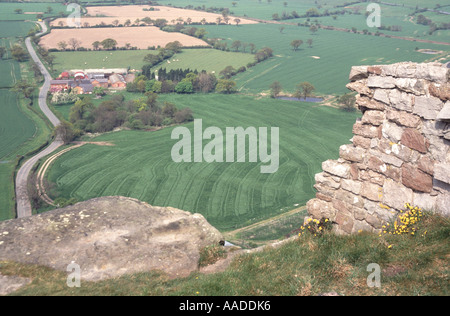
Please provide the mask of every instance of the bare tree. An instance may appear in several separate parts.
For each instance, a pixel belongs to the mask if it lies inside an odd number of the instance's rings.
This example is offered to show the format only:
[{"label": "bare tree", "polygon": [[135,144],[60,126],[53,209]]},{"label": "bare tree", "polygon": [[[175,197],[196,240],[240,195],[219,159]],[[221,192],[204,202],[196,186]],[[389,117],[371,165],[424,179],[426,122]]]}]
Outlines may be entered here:
[{"label": "bare tree", "polygon": [[72,47],[73,50],[77,50],[80,46],[81,45],[81,41],[78,41],[80,40],[74,38],[70,38],[68,41],[68,45]]}]

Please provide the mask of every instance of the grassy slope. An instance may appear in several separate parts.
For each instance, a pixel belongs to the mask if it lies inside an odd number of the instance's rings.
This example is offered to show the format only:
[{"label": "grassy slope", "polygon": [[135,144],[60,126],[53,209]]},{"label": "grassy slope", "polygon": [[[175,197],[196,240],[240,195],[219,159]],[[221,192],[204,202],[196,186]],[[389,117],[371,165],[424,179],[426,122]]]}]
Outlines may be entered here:
[{"label": "grassy slope", "polygon": [[[0,272],[4,275],[18,275],[31,278],[33,282],[12,295],[133,295],[218,296],[272,296],[313,295],[333,291],[346,296],[374,295],[405,296],[420,296],[431,295],[448,296],[450,291],[448,281],[448,264],[450,225],[449,220],[436,216],[431,216],[419,223],[419,233],[414,236],[409,235],[397,236],[382,236],[366,233],[350,236],[337,236],[329,233],[319,238],[305,235],[276,249],[270,248],[264,251],[237,257],[224,272],[206,275],[199,273],[193,273],[187,278],[169,280],[166,276],[153,272],[135,274],[98,282],[81,282],[81,288],[70,288],[66,286],[67,273],[59,272],[42,267],[12,263],[0,263]],[[378,263],[381,269],[381,287],[367,287],[367,280],[371,271],[367,272],[367,266],[371,263]],[[422,237],[423,231],[427,231],[426,235]],[[179,307],[173,305],[174,311]],[[388,245],[393,245],[389,250]]]},{"label": "grassy slope", "polygon": [[[330,158],[337,158],[339,145],[347,143],[351,135],[351,128],[358,114],[350,114],[328,107],[317,107],[312,104],[268,99],[255,100],[254,98],[238,95],[225,97],[217,94],[184,96],[174,94],[161,96],[161,100],[168,100],[180,107],[190,106],[196,118],[203,118],[203,127],[216,126],[223,130],[227,127],[243,126],[266,127],[280,127],[280,168],[275,174],[260,174],[260,165],[256,163],[175,163],[170,159],[171,148],[177,142],[170,139],[171,127],[157,132],[126,131],[104,135],[94,139],[116,143],[115,147],[102,147],[90,145],[68,152],[53,164],[48,174],[50,181],[57,184],[57,191],[64,197],[75,197],[80,200],[109,195],[124,195],[140,199],[155,205],[168,205],[190,211],[203,213],[211,223],[220,229],[228,230],[284,212],[295,204],[304,205],[314,194],[314,174],[321,170],[321,162]],[[192,131],[193,122],[188,125]]]}]

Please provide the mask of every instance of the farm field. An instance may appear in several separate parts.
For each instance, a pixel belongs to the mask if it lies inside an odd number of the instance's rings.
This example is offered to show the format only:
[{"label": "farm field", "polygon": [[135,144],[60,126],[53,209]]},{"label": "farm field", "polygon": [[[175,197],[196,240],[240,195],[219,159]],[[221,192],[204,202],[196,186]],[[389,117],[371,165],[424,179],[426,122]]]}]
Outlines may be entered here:
[{"label": "farm field", "polygon": [[[66,10],[66,6],[59,2],[52,2],[48,1],[46,2],[23,2],[19,3],[5,2],[0,3],[0,20],[11,20],[18,21],[33,20],[37,20],[37,14],[42,13],[44,18],[56,15],[67,14]],[[22,13],[15,13],[16,8],[22,10]],[[51,13],[48,13],[48,8],[51,7]]]},{"label": "farm field", "polygon": [[0,19],[0,38],[21,37],[26,36],[29,30],[33,29],[36,25],[36,24],[32,22],[16,21],[1,21]]},{"label": "farm field", "polygon": [[161,68],[166,68],[168,72],[173,69],[179,69],[177,68],[185,69],[189,68],[194,70],[197,69],[198,71],[205,70],[208,72],[215,72],[217,77],[222,69],[228,66],[232,66],[236,69],[242,66],[245,66],[249,63],[254,61],[254,55],[248,53],[220,51],[213,49],[185,49],[180,53],[175,54],[168,62],[166,61],[160,65],[155,67],[154,70]]},{"label": "farm field", "polygon": [[10,219],[15,216],[15,207],[14,198],[15,196],[13,174],[16,163],[17,157],[26,154],[42,145],[46,141],[50,131],[46,124],[38,114],[34,112],[21,100],[19,95],[9,89],[19,80],[27,77],[29,73],[25,64],[14,61],[11,57],[10,49],[14,43],[19,42],[19,37],[25,36],[31,28],[35,26],[35,23],[20,21],[0,21],[0,46],[7,48],[6,53],[0,61],[0,71],[2,75],[0,78],[0,109],[1,113],[0,118],[0,220]]},{"label": "farm field", "polygon": [[[100,196],[123,195],[139,199],[154,205],[174,207],[203,214],[211,224],[221,230],[231,230],[284,212],[288,209],[305,203],[314,196],[314,174],[320,171],[322,161],[337,157],[340,144],[348,143],[351,133],[352,126],[359,114],[343,112],[334,108],[307,103],[255,98],[239,95],[225,96],[216,94],[201,94],[186,96],[173,94],[160,96],[161,100],[173,102],[179,107],[189,106],[193,111],[195,117],[203,119],[203,127],[216,126],[223,130],[228,126],[280,127],[280,165],[278,171],[272,174],[260,174],[260,163],[174,163],[171,158],[171,148],[177,142],[171,139],[172,127],[155,132],[127,131],[105,134],[92,140],[113,142],[116,146],[104,146],[86,145],[68,152],[56,160],[47,174],[49,181],[56,184],[54,195],[66,198],[74,197],[81,201]],[[187,127],[192,131],[194,123],[188,123]]]},{"label": "farm field", "polygon": [[[93,69],[110,68],[120,68],[141,69],[145,63],[143,60],[147,54],[157,54],[156,50],[117,50],[115,51],[79,51],[57,52],[51,53],[56,57],[54,66],[56,73],[60,73],[65,70],[95,68]],[[200,71],[205,70],[209,72],[215,71],[217,74],[227,66],[231,65],[236,68],[246,65],[254,60],[253,55],[247,53],[233,52],[227,52],[206,48],[204,49],[185,49],[180,53],[176,54],[169,60],[160,65],[155,67],[155,70],[162,67],[168,70],[180,68],[185,69],[189,68]]]},{"label": "farm field", "polygon": [[17,151],[17,148],[27,140],[34,135],[36,128],[33,122],[23,113],[19,110],[18,101],[19,103],[18,97],[15,93],[5,89],[0,89],[0,110],[2,114],[0,129],[0,160],[1,160]]},{"label": "farm field", "polygon": [[[126,6],[98,6],[86,7],[87,11],[87,15],[81,18],[81,24],[87,23],[91,26],[100,25],[102,22],[108,25],[112,25],[114,20],[118,20],[119,24],[124,24],[128,19],[133,25],[137,19],[148,17],[154,20],[157,19],[166,19],[169,24],[175,24],[174,20],[181,18],[184,20],[190,18],[192,23],[200,23],[204,18],[207,23],[215,23],[217,18],[222,16],[220,14],[203,12],[192,10],[188,10],[162,6],[136,5],[130,5]],[[51,26],[67,26],[67,22],[66,19],[57,19],[51,22]],[[253,24],[257,22],[251,20],[241,19],[241,24]],[[142,9],[148,9],[152,7],[158,9],[154,11],[145,11]],[[230,23],[233,23],[233,17],[231,17]]]},{"label": "farm field", "polygon": [[[244,25],[237,27],[206,25],[207,36],[211,38],[224,38],[230,44],[236,40],[254,43],[258,49],[267,46],[274,50],[274,57],[234,77],[241,92],[257,93],[268,89],[274,81],[279,81],[285,91],[294,92],[297,84],[304,81],[310,82],[315,86],[317,94],[342,94],[348,92],[345,86],[348,82],[348,75],[352,66],[358,65],[386,64],[404,61],[423,62],[434,56],[421,53],[415,49],[432,49],[441,50],[449,54],[450,46],[420,43],[410,41],[374,36],[327,30],[320,30],[313,35],[306,27],[283,25],[284,29],[280,32],[279,25],[273,24],[258,24],[256,25]],[[294,51],[289,43],[296,39],[302,39],[303,43],[298,51]],[[308,39],[314,40],[311,47],[306,43]],[[448,61],[448,57],[439,61],[443,62]]]},{"label": "farm field", "polygon": [[101,28],[62,29],[54,29],[47,35],[43,36],[40,45],[49,49],[54,48],[58,48],[58,43],[62,41],[66,41],[71,38],[75,38],[81,42],[81,47],[88,48],[92,48],[92,43],[96,41],[103,41],[104,39],[111,38],[116,39],[118,47],[124,47],[128,42],[133,47],[141,49],[146,49],[149,47],[165,46],[168,42],[178,41],[184,46],[209,46],[207,43],[200,39],[179,33],[171,33],[162,31],[158,28],[153,26],[141,27],[137,28],[133,27]]}]

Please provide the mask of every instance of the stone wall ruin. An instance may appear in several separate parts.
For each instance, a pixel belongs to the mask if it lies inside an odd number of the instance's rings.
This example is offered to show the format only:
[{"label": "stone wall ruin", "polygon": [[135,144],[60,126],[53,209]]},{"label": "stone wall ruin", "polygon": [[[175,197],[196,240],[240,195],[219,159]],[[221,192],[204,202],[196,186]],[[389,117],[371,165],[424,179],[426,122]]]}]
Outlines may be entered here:
[{"label": "stone wall ruin", "polygon": [[307,203],[308,212],[311,217],[319,219],[325,217],[335,221],[337,233],[352,234],[361,230],[370,231],[379,231],[384,223],[390,219],[408,203],[426,210],[440,213],[450,217],[450,85],[449,81],[450,69],[445,65],[438,63],[427,63],[419,64],[409,62],[389,65],[367,66],[358,66],[352,67],[347,88],[358,93],[356,103],[364,116],[354,124],[352,143],[340,147],[340,156],[338,160],[328,160],[322,163],[323,172],[315,175],[316,197]]}]

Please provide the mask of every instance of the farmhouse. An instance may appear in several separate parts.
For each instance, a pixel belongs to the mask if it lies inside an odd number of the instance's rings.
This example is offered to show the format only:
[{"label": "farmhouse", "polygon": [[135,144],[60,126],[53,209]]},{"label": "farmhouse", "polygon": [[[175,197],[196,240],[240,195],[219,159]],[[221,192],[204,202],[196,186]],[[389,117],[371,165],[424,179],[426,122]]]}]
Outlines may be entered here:
[{"label": "farmhouse", "polygon": [[[94,88],[98,87],[107,89],[108,88],[122,89],[126,88],[127,82],[122,74],[126,74],[127,73],[126,69],[107,69],[103,71],[96,69],[91,70],[73,70],[68,72],[64,72],[56,79],[51,81],[50,92],[52,93],[69,90],[70,89],[74,90],[78,94],[91,94],[94,90]],[[114,70],[118,70],[120,72],[115,74]]]},{"label": "farmhouse", "polygon": [[111,87],[114,88],[126,88],[126,82],[123,76],[119,74],[114,74],[109,77],[109,82]]}]

